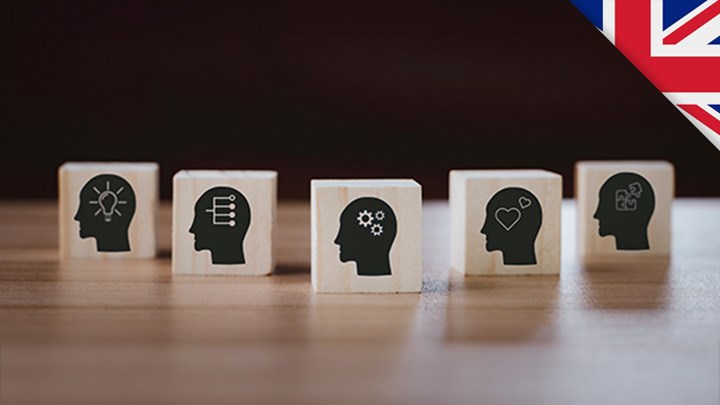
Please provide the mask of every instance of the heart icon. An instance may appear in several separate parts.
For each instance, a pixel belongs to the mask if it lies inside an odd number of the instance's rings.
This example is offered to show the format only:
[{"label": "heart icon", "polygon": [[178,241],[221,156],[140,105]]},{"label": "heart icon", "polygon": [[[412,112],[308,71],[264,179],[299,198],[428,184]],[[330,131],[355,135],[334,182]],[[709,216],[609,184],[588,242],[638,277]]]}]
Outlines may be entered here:
[{"label": "heart icon", "polygon": [[510,231],[519,221],[521,217],[521,213],[519,209],[514,207],[510,208],[500,207],[495,211],[494,216],[497,221],[506,231]]},{"label": "heart icon", "polygon": [[530,199],[524,196],[521,196],[518,200],[519,204],[522,209],[524,209],[530,206],[532,202],[531,201]]}]

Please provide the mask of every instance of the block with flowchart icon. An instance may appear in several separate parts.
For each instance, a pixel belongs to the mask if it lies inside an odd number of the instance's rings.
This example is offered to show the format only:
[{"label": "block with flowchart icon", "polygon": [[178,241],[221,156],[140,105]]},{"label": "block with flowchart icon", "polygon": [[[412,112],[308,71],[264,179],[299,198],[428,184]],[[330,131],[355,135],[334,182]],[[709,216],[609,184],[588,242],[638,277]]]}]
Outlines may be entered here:
[{"label": "block with flowchart icon", "polygon": [[156,163],[144,162],[67,162],[58,169],[59,191],[59,230],[60,254],[63,259],[78,258],[155,258],[157,245],[156,232],[156,218],[159,202],[159,168]]},{"label": "block with flowchart icon", "polygon": [[277,201],[277,172],[264,170],[184,170],[176,173],[173,179],[173,224],[172,247],[172,272],[177,275],[269,275],[276,265],[274,256]]},{"label": "block with flowchart icon", "polygon": [[525,275],[558,274],[560,270],[561,234],[562,177],[558,174],[543,170],[452,170],[450,174],[450,244],[451,268],[467,275]]},{"label": "block with flowchart icon", "polygon": [[316,292],[327,293],[399,293],[420,292],[422,285],[422,188],[416,181],[407,179],[389,180],[311,180],[311,274],[312,284]]},{"label": "block with flowchart icon", "polygon": [[667,262],[671,252],[671,209],[674,196],[674,166],[668,161],[581,161],[576,163],[575,170],[578,235],[577,243],[579,255],[585,265],[601,267],[637,263],[653,264]]}]

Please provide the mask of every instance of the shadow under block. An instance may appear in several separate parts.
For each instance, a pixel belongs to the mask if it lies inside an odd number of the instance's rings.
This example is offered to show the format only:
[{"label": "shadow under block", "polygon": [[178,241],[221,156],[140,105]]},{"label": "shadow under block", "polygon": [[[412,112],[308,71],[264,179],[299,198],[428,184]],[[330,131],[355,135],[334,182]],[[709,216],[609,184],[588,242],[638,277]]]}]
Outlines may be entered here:
[{"label": "shadow under block", "polygon": [[674,169],[672,163],[664,161],[582,161],[576,163],[575,170],[578,235],[578,254],[586,265],[604,265],[609,264],[666,262],[669,258],[671,251],[671,213],[674,194]]},{"label": "shadow under block", "polygon": [[137,162],[67,162],[58,169],[59,191],[59,230],[60,254],[62,258],[152,258],[156,256],[156,220],[159,201],[159,169],[157,163]]},{"label": "shadow under block", "polygon": [[562,177],[558,174],[542,170],[452,170],[450,174],[450,220],[451,268],[467,275],[521,275],[556,274],[560,273]]},{"label": "shadow under block", "polygon": [[312,284],[316,292],[327,293],[383,293],[420,292],[422,285],[422,192],[420,184],[412,180],[311,180],[311,274]]},{"label": "shadow under block", "polygon": [[277,201],[277,171],[225,171],[197,170],[176,172],[173,181],[173,211],[172,268],[173,274],[182,275],[268,275],[273,271],[275,264],[274,256]]}]

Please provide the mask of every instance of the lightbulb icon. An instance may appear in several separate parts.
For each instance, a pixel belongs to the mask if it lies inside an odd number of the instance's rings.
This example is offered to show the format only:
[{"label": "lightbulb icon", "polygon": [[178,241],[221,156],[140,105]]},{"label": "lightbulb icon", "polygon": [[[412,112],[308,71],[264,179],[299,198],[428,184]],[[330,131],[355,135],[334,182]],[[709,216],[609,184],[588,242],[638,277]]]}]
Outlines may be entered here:
[{"label": "lightbulb icon", "polygon": [[119,196],[125,187],[121,187],[115,191],[111,190],[110,181],[106,181],[106,186],[105,190],[101,191],[95,187],[92,188],[98,195],[97,200],[93,200],[89,202],[90,204],[99,205],[100,208],[96,211],[94,215],[97,216],[102,213],[105,222],[112,222],[113,215],[122,216],[121,212],[117,209],[118,205],[122,205],[127,204],[127,201],[119,199]]},{"label": "lightbulb icon", "polygon": [[98,198],[98,202],[101,208],[104,218],[105,222],[110,222],[116,206],[118,201],[118,197],[114,192],[106,190],[101,193]]}]

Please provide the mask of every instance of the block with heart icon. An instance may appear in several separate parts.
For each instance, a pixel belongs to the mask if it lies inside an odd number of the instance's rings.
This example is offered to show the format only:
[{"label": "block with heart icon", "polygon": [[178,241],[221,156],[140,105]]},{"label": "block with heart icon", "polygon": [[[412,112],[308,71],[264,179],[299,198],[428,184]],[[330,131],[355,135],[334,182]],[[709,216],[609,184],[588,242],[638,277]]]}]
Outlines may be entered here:
[{"label": "block with heart icon", "polygon": [[413,180],[405,179],[385,180],[311,180],[311,281],[316,292],[327,293],[403,293],[420,292],[422,284],[422,192],[421,185]]},{"label": "block with heart icon", "polygon": [[277,202],[277,172],[266,170],[183,170],[176,173],[173,179],[172,273],[177,275],[270,275],[276,265],[274,256]]},{"label": "block with heart icon", "polygon": [[59,189],[59,229],[60,255],[63,259],[86,258],[155,258],[157,245],[156,230],[156,219],[159,202],[159,167],[157,163],[147,162],[67,162],[58,169]]},{"label": "block with heart icon", "polygon": [[450,172],[451,248],[451,267],[467,275],[513,275],[558,274],[560,270],[561,232],[560,222],[562,195],[562,177],[558,174],[542,170],[454,170]]},{"label": "block with heart icon", "polygon": [[674,195],[674,166],[668,161],[582,161],[575,164],[575,191],[578,227],[577,242],[579,256],[586,267],[611,267],[632,265],[651,267],[667,265],[671,251],[671,208]]}]

